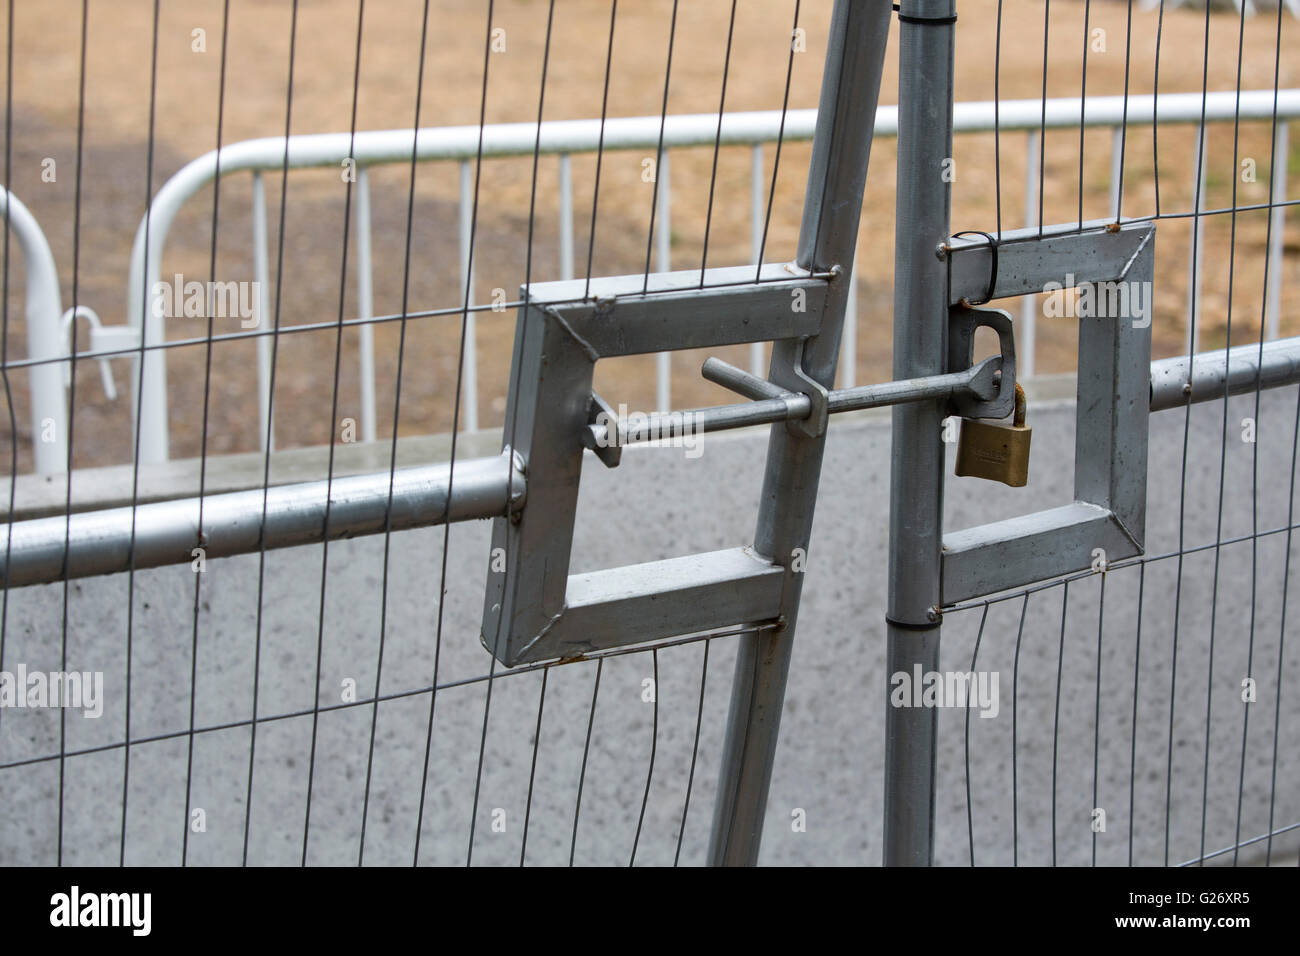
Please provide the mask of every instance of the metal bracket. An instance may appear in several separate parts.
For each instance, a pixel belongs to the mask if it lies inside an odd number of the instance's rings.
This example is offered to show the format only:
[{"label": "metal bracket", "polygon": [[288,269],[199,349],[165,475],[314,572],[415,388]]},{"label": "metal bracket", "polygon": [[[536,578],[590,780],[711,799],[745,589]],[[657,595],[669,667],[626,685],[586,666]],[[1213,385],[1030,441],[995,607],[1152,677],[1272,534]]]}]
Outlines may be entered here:
[{"label": "metal bracket", "polygon": [[[1026,585],[1090,567],[1096,547],[1104,549],[1109,562],[1142,554],[1145,528],[1154,224],[1098,222],[1005,232],[998,246],[998,271],[991,299],[1092,286],[1088,314],[1078,314],[1079,330],[1074,501],[1059,507],[947,534],[943,537],[942,596],[945,605]],[[950,241],[950,303],[984,295],[989,280],[991,250],[983,238]]]},{"label": "metal bracket", "polygon": [[951,404],[954,414],[967,418],[1004,418],[1013,411],[1015,402],[1016,362],[1012,318],[1010,314],[1000,309],[987,309],[970,306],[963,302],[949,307],[949,372],[966,370],[974,364],[975,330],[981,327],[990,328],[998,334],[1000,355],[997,367],[1000,372],[998,392],[994,398],[984,401],[962,394],[954,394]]},{"label": "metal bracket", "polygon": [[[568,574],[583,451],[590,448],[611,468],[619,463],[622,445],[669,427],[707,430],[781,421],[796,435],[821,436],[832,412],[940,398],[978,417],[1005,416],[1001,404],[1014,394],[1015,359],[1009,315],[997,310],[977,310],[960,304],[988,287],[988,243],[953,241],[949,254],[954,333],[949,365],[966,366],[936,376],[831,391],[802,370],[802,344],[820,332],[828,279],[783,265],[765,266],[756,284],[752,267],[707,270],[701,289],[699,272],[638,275],[593,280],[587,299],[583,282],[544,283],[527,289],[517,328],[505,442],[523,458],[529,473],[529,504],[521,512],[493,521],[493,553],[506,555],[488,575],[482,631],[483,644],[507,665],[585,654],[596,650],[779,617],[785,568],[745,547],[572,575]],[[1092,297],[1104,308],[1081,319],[1075,501],[1060,508],[950,534],[944,538],[943,599],[947,604],[1090,566],[1093,548],[1103,547],[1112,560],[1140,553],[1144,529],[1153,226],[1138,223],[1006,234],[1001,244],[994,298],[1087,283],[1120,286],[1118,294]],[[767,382],[710,359],[703,373],[752,399],[751,403],[651,416],[649,429],[624,430],[609,405],[591,391],[595,362],[607,357],[769,340],[782,342]],[[998,331],[1001,354],[973,366],[973,334],[982,325]],[[803,312],[790,308],[795,298],[806,300]],[[1136,283],[1137,298],[1124,291]]]},{"label": "metal bracket", "polygon": [[796,359],[787,365],[779,359],[773,362],[771,369],[772,382],[779,387],[783,387],[792,392],[802,394],[808,398],[812,409],[806,418],[787,420],[786,427],[796,434],[815,439],[826,433],[829,415],[829,390],[819,382],[807,375],[803,368],[803,349],[801,345]]},{"label": "metal bracket", "polygon": [[[582,432],[583,443],[586,448],[594,452],[601,461],[609,468],[616,468],[620,464],[623,444],[617,413],[597,393],[592,392],[588,415],[588,428]],[[604,432],[599,435],[591,426],[598,428],[604,427]]]},{"label": "metal bracket", "polygon": [[[582,655],[596,650],[740,624],[775,620],[781,612],[781,586],[786,569],[744,547],[580,574],[568,574],[584,448],[602,452],[592,425],[610,407],[591,393],[594,367],[599,358],[811,337],[820,331],[827,298],[827,278],[784,263],[763,266],[755,283],[755,266],[593,279],[536,284],[525,290],[517,324],[504,441],[527,461],[529,505],[514,517],[493,520],[492,554],[505,554],[504,570],[489,569],[481,636],[484,646],[506,665]],[[624,435],[616,434],[602,461],[615,464]]]}]

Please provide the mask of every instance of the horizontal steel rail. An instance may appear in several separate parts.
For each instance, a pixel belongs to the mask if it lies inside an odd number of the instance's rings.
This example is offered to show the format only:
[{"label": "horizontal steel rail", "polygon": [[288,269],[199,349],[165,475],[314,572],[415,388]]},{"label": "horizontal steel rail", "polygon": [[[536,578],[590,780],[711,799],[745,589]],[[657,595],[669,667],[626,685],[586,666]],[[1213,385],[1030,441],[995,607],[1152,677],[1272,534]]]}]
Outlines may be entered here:
[{"label": "horizontal steel rail", "polygon": [[[196,561],[338,539],[492,517],[523,506],[525,489],[521,462],[502,456],[457,462],[453,473],[447,464],[401,469],[388,473],[346,477],[207,496],[18,522],[0,534],[12,533],[7,564],[0,552],[0,582],[12,587]],[[513,494],[507,497],[507,485],[513,478]]]},{"label": "horizontal steel rail", "polygon": [[1200,403],[1224,398],[1226,378],[1228,395],[1254,392],[1257,384],[1264,389],[1300,383],[1300,336],[1263,343],[1263,347],[1256,343],[1196,354],[1189,368],[1187,355],[1152,362],[1150,410],[1157,411],[1182,407],[1188,403]]},{"label": "horizontal steel rail", "polygon": [[[65,535],[68,546],[66,576],[74,578],[127,571],[131,566],[133,509],[122,508],[14,522],[10,557],[7,566],[0,551],[0,581],[14,587],[63,580]],[[266,491],[266,534],[259,538],[264,493],[259,489],[203,497],[205,559],[320,542],[325,536],[326,480],[275,486]],[[450,511],[447,505],[448,467],[443,464],[396,470],[393,477],[391,531],[504,515],[508,464],[503,456],[457,462]],[[1300,337],[1257,344],[1197,354],[1190,382],[1192,403],[1222,399],[1226,374],[1230,395],[1300,383]],[[134,511],[134,568],[192,563],[198,535],[198,497],[142,505]],[[793,394],[790,398],[771,396],[751,402],[650,417],[646,426],[619,435],[623,444],[677,436],[694,426],[681,423],[689,413],[701,415],[700,432],[804,418],[812,411],[807,395]],[[329,539],[384,533],[389,489],[388,473],[335,478],[330,489]],[[830,391],[828,411],[837,412],[935,398],[963,389],[982,397],[987,389],[973,374],[989,365],[987,361],[971,370],[918,380],[884,383]],[[1188,395],[1187,357],[1176,357],[1151,363],[1151,411],[1183,407]],[[523,508],[526,487],[524,463],[515,461],[512,512]],[[720,363],[710,359],[710,378],[728,378]],[[603,426],[592,426],[592,439],[606,440]],[[8,537],[9,527],[0,524],[0,538]]]}]

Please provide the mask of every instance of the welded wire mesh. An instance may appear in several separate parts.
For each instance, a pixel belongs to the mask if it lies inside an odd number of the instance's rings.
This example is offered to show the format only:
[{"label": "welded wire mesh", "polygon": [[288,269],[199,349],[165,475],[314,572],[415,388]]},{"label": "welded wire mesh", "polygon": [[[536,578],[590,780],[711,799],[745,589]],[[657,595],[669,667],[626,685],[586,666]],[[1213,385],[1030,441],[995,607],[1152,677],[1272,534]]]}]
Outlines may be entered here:
[{"label": "welded wire mesh", "polygon": [[[1180,408],[1152,414],[1145,556],[1108,563],[1102,550],[1088,571],[948,609],[944,665],[1000,674],[1002,721],[942,714],[954,759],[939,764],[951,811],[966,818],[939,852],[947,862],[981,864],[1297,864],[1300,812],[1289,762],[1300,721],[1288,621],[1299,409],[1295,387],[1267,391],[1257,378],[1252,392],[1193,406],[1190,394]],[[1195,93],[1203,112],[1190,140],[1153,122],[1126,124],[1119,129],[1111,217],[1158,222],[1153,337],[1155,357],[1250,344],[1262,356],[1266,340],[1291,327],[1285,297],[1294,265],[1280,254],[1290,153],[1277,104],[1291,77],[1286,55],[1295,24],[1284,10],[1167,9],[1166,5],[1041,3],[1042,89],[1074,79],[1080,94],[1122,86],[1125,108],[1138,91]],[[1045,128],[1030,144],[1040,151],[1028,181],[994,164],[1000,231],[1004,199],[1022,189],[1037,197],[1038,224],[1105,217],[1093,172],[1100,163],[1081,125],[1075,144],[1050,159]],[[1203,111],[1213,92],[1268,89],[1273,105],[1268,117],[1209,123]],[[1034,440],[1069,455],[1071,419],[1044,402]],[[1012,19],[1020,5],[999,3],[991,55],[1005,64]],[[1049,299],[1041,297],[1025,306],[1043,316]],[[1005,160],[1008,147],[997,132],[994,150]],[[1194,84],[1170,80],[1170,73],[1196,75]],[[1072,44],[1078,52],[1065,62],[1056,52]],[[1170,177],[1171,156],[1181,161],[1180,177]]]},{"label": "welded wire mesh", "polygon": [[[63,98],[55,109],[24,86],[25,50],[41,21],[23,5],[7,6],[5,182],[49,231],[73,309],[123,298],[122,276],[148,301],[150,276],[127,268],[129,233],[172,173],[197,153],[254,137],[345,131],[347,158],[373,127],[471,126],[471,149],[440,164],[417,155],[386,166],[295,168],[288,155],[249,179],[217,173],[178,223],[161,277],[256,276],[259,241],[267,263],[257,327],[196,315],[158,341],[88,343],[86,321],[68,324],[72,360],[27,358],[12,231],[6,231],[1,362],[7,402],[9,515],[65,514],[108,501],[135,506],[180,491],[198,495],[496,452],[466,421],[504,429],[513,315],[532,281],[693,268],[792,257],[808,146],[786,141],[789,115],[814,105],[828,3],[580,4],[364,5],[114,5],[85,0],[62,9]],[[500,669],[477,643],[487,557],[482,528],[449,525],[174,568],[6,591],[0,610],[0,668],[102,672],[107,693],[99,720],[51,709],[0,709],[0,860],[71,863],[688,863],[704,857],[734,648],[732,631],[561,663]],[[1300,834],[1289,746],[1300,714],[1286,690],[1297,666],[1286,645],[1297,426],[1294,386],[1154,415],[1147,556],[946,610],[944,663],[1002,675],[1002,720],[942,712],[938,863],[1293,862]],[[1292,334],[1293,258],[1285,253],[1287,49],[1296,28],[1287,13],[1225,13],[1118,2],[1009,2],[961,10],[957,101],[994,100],[994,130],[957,137],[952,226],[991,231],[1110,217],[1157,220],[1156,357]],[[830,700],[856,732],[877,739],[880,683],[859,648],[881,567],[845,546],[837,560],[872,582],[830,585],[845,668],[813,644],[800,663],[816,680],[783,758],[821,793],[778,783],[769,835],[798,841],[806,808],[839,853],[873,863],[874,818],[859,820],[869,773],[845,766],[820,727]],[[845,367],[866,381],[890,378],[890,337],[880,332],[893,269],[879,238],[892,233],[894,164],[888,150],[872,166],[856,287],[864,333]],[[68,365],[66,476],[31,476],[41,429],[29,427],[28,376]],[[1141,95],[1271,93],[1269,117],[1128,121],[1128,106]],[[169,360],[171,457],[190,461],[160,472],[140,462],[144,357]],[[598,117],[595,151],[546,150],[538,133],[509,159],[489,154],[488,126]],[[701,144],[669,150],[664,132],[675,115],[777,110],[776,135],[728,146],[719,122]],[[136,71],[119,107],[135,138],[105,136],[100,55],[114,40],[133,49]],[[606,362],[596,384],[647,410],[662,406],[655,357]],[[1026,343],[1041,372],[1070,372],[1075,350],[1071,321],[1050,321],[1045,298],[1031,298],[1038,344]],[[1072,415],[1030,387],[1037,462],[1069,456]],[[949,481],[951,525],[1029,510],[1025,499]],[[642,557],[715,546],[716,529],[652,519]],[[673,406],[716,402],[690,351],[671,358]],[[604,137],[626,115],[658,116],[654,148],[616,149]],[[353,446],[344,422],[366,429],[364,377],[352,349],[375,355],[374,444]],[[1042,57],[1010,49],[1010,23],[1042,23]],[[1086,125],[1095,96],[1121,96],[1120,124]],[[581,506],[604,516],[628,505],[604,483]],[[103,402],[96,360],[111,355],[122,399]],[[357,267],[363,232],[375,245],[369,309]],[[1073,99],[1083,122],[1062,129],[1048,114],[1053,100]],[[1039,127],[1010,124],[1015,101],[1037,101]],[[271,374],[263,413],[251,371],[262,360]],[[578,550],[601,554],[599,529],[580,526]],[[738,449],[725,463],[738,476],[758,466]],[[862,495],[830,470],[828,496]],[[718,353],[743,366],[754,357],[742,347]],[[739,476],[727,497],[757,499]],[[202,75],[205,107],[182,79]],[[47,151],[59,178],[41,184]]]},{"label": "welded wire mesh", "polygon": [[[256,131],[284,136],[280,166],[254,176],[253,253],[262,242],[270,286],[252,290],[257,322],[232,322],[207,308],[160,340],[86,348],[84,325],[68,322],[70,359],[22,359],[6,231],[3,368],[7,399],[10,476],[29,470],[39,435],[23,436],[19,422],[31,412],[15,379],[47,364],[68,366],[66,474],[45,480],[62,494],[10,481],[9,516],[71,513],[124,495],[130,507],[191,488],[200,501],[194,565],[88,579],[6,591],[0,611],[0,670],[84,672],[104,680],[93,719],[64,708],[13,706],[0,713],[6,863],[696,863],[704,853],[715,772],[700,756],[718,751],[734,630],[559,662],[500,670],[477,641],[487,549],[480,525],[333,541],[311,546],[204,562],[203,499],[241,484],[265,491],[288,477],[386,469],[390,477],[413,457],[483,455],[492,437],[463,433],[463,393],[476,316],[496,323],[492,343],[537,279],[556,277],[557,249],[538,235],[552,187],[542,180],[541,123],[584,109],[574,90],[587,80],[574,38],[601,25],[600,139],[592,162],[566,170],[591,213],[575,239],[579,277],[640,268],[649,279],[656,224],[668,229],[654,174],[664,149],[611,162],[602,148],[616,72],[647,25],[661,35],[662,49],[630,61],[657,74],[661,129],[672,103],[702,101],[719,117],[735,103],[733,60],[777,77],[774,108],[789,109],[801,3],[751,12],[721,3],[726,38],[706,68],[691,64],[699,46],[698,18],[667,2],[652,11],[611,3],[547,6],[541,23],[526,5],[493,3],[443,10],[426,0],[401,14],[363,1],[330,11],[338,77],[309,52],[320,13],[292,3],[274,11],[283,99],[258,91]],[[72,177],[71,301],[74,315],[104,265],[83,253],[82,228],[104,183],[87,142],[97,52],[133,26],[147,34],[147,83],[125,95],[148,101],[139,195],[146,249],[160,181],[159,141],[177,106],[168,84],[186,79],[165,52],[179,34],[206,69],[217,59],[213,112],[191,123],[216,155],[207,222],[195,217],[175,305],[191,278],[215,281],[234,259],[247,271],[247,212],[228,212],[228,194],[246,202],[245,184],[221,175],[232,126],[248,128],[250,92],[241,79],[251,30],[266,29],[270,13],[227,1],[182,10],[139,3],[116,22],[106,6],[86,0],[65,10],[76,27],[75,149],[60,158],[62,183]],[[458,114],[429,76],[451,44],[475,50],[477,149],[458,166],[472,196],[460,261],[437,231],[450,219],[440,182],[429,188],[416,141],[376,235],[390,250],[378,286],[363,293],[354,278],[361,178],[347,160],[300,193],[290,145],[301,106],[337,125],[314,91],[324,81],[343,83],[349,158],[363,128],[362,79],[379,59],[381,83],[394,75],[367,34],[376,21],[381,34],[418,33],[419,46],[395,73],[410,87],[412,129]],[[753,259],[719,180],[729,172],[719,121],[712,143],[679,167],[679,190],[703,195],[699,244],[671,237],[684,267],[709,265],[790,256],[798,213],[777,202],[783,143],[778,127],[761,233]],[[146,356],[166,353],[178,394],[171,417],[174,457],[194,457],[182,471],[156,472],[140,450]],[[357,394],[343,357],[356,331],[387,332],[368,347],[384,352],[375,447],[351,460]],[[14,154],[34,148],[17,130],[24,36],[40,23],[7,6],[6,185],[18,191]],[[97,359],[132,358],[127,442],[103,440],[113,421],[85,398]],[[532,99],[533,147],[496,183],[483,151],[489,121]],[[290,265],[299,237],[337,221],[332,253]],[[259,416],[256,390],[227,380],[233,366],[269,362],[269,384]],[[400,437],[430,427],[448,432],[445,444],[401,446]],[[392,312],[354,317],[363,297],[382,289]],[[506,392],[509,347],[497,348],[494,386]],[[145,303],[156,297],[145,269],[129,275]],[[321,445],[326,449],[295,462],[273,449]],[[223,453],[257,447],[234,476]],[[755,44],[784,51],[779,68],[754,55]],[[674,90],[674,50],[685,45],[685,75]],[[126,448],[125,474],[79,468],[120,462]],[[553,107],[553,75],[568,98]],[[493,301],[474,297],[475,272]],[[493,275],[477,262],[486,244]]]}]

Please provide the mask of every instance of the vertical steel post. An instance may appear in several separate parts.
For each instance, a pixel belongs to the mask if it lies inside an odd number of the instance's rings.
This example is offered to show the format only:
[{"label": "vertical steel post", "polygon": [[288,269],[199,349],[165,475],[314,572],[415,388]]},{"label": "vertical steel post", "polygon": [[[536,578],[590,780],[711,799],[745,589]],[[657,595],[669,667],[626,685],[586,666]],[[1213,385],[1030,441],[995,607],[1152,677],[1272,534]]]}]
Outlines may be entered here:
[{"label": "vertical steel post", "polygon": [[574,242],[573,191],[570,153],[560,153],[559,158],[559,229],[560,279],[570,280],[574,278]]},{"label": "vertical steel post", "polygon": [[[762,142],[756,142],[751,147],[751,245],[754,264],[761,265],[763,249],[766,204],[763,147]],[[765,347],[763,342],[755,342],[750,344],[750,371],[756,376],[762,376]]]},{"label": "vertical steel post", "polygon": [[[656,270],[660,272],[670,272],[671,252],[671,208],[670,153],[665,149],[660,157],[656,173],[656,188],[659,193],[656,206]],[[656,410],[666,412],[671,410],[671,352],[661,352],[656,355]]]},{"label": "vertical steel post", "polygon": [[259,439],[264,451],[275,450],[274,428],[270,425],[271,407],[270,383],[272,363],[272,337],[270,333],[274,325],[270,306],[269,251],[265,187],[261,170],[253,170],[253,203],[252,216],[254,273],[257,289],[258,331],[262,333],[257,342],[258,393],[259,405]]},{"label": "vertical steel post", "polygon": [[1270,242],[1268,252],[1268,274],[1266,324],[1266,339],[1276,340],[1280,334],[1280,318],[1285,206],[1287,186],[1288,140],[1288,122],[1279,121],[1276,128],[1270,170],[1272,186],[1270,215],[1271,219]]},{"label": "vertical steel post", "polygon": [[1125,143],[1125,130],[1123,126],[1114,126],[1112,130],[1112,147],[1110,181],[1109,185],[1110,193],[1110,205],[1111,217],[1118,220],[1120,216],[1120,207],[1122,199],[1120,192],[1120,182],[1122,178]]},{"label": "vertical steel post", "polygon": [[[757,860],[797,615],[802,574],[795,570],[794,551],[808,547],[824,445],[824,434],[815,437],[783,424],[772,426],[754,549],[787,568],[782,597],[782,628],[740,637],[708,859],[712,865],[753,865]],[[804,374],[828,389],[833,384],[873,131],[891,10],[889,3],[837,0],[832,17],[797,257],[799,265],[820,271],[839,266],[842,276],[830,284],[820,335],[801,343],[787,340],[775,343],[771,363],[772,380],[788,380],[792,369],[800,365]]]},{"label": "vertical steel post", "polygon": [[[24,204],[0,185],[0,213],[18,241],[23,254],[26,292],[25,319],[29,358],[46,361],[30,368],[31,421],[35,470],[40,474],[59,474],[68,471],[68,413],[66,390],[63,377],[67,367],[57,360],[67,355],[68,343],[62,341],[60,332],[62,308],[58,273],[50,247],[38,223]],[[56,441],[45,442],[38,440],[47,425],[52,425]]]},{"label": "vertical steel post", "polygon": [[373,270],[370,189],[367,167],[361,166],[357,172],[356,218],[358,317],[364,321],[359,327],[359,364],[361,429],[363,442],[377,441],[377,420],[375,391],[374,326],[368,320],[373,319]]},{"label": "vertical steel post", "polygon": [[[475,176],[468,161],[459,162],[459,237],[461,292],[461,300],[471,307],[474,303],[474,277],[472,269],[472,255]],[[470,310],[466,315],[464,327],[463,402],[464,419],[461,425],[462,430],[471,432],[478,431],[477,349],[476,328],[476,312]]]},{"label": "vertical steel post", "polygon": [[1207,182],[1206,161],[1208,138],[1206,125],[1202,122],[1198,127],[1198,141],[1197,163],[1193,182],[1194,204],[1193,232],[1189,254],[1187,314],[1187,350],[1190,355],[1196,353],[1199,342],[1199,322],[1202,306],[1202,291],[1204,244],[1204,214],[1207,208]]},{"label": "vertical steel post", "polygon": [[[892,438],[887,672],[885,676],[886,736],[883,861],[887,865],[929,865],[933,859],[937,712],[934,708],[890,707],[888,675],[920,666],[924,673],[938,669],[940,634],[942,515],[945,457],[941,431],[946,403],[939,401],[895,405],[892,412]],[[943,373],[947,351],[947,264],[937,252],[949,235],[949,178],[943,175],[952,144],[954,0],[903,0],[900,12],[899,114],[894,330],[894,379]]]},{"label": "vertical steel post", "polygon": [[857,322],[858,318],[858,297],[857,293],[858,277],[856,262],[849,276],[849,289],[843,331],[843,340],[841,350],[841,366],[839,387],[844,388],[856,387]]},{"label": "vertical steel post", "polygon": [[[1036,294],[1021,297],[1020,340],[1017,346],[1018,371],[1021,377],[1028,378],[1035,374],[1036,330],[1036,320],[1040,304]],[[1039,160],[1041,134],[1039,130],[1030,130],[1027,137],[1026,157],[1025,204],[1025,224],[1026,228],[1038,226],[1039,221],[1038,184],[1040,175]]]}]

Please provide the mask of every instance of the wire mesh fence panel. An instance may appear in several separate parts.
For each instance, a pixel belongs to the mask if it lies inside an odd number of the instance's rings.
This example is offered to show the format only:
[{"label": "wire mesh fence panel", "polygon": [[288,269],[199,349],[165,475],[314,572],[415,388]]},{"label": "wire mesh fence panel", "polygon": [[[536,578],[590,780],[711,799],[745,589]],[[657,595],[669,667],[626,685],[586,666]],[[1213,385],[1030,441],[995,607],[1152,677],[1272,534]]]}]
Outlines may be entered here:
[{"label": "wire mesh fence panel", "polygon": [[[1288,620],[1300,380],[1288,187],[1295,19],[1286,6],[1008,0],[957,10],[954,0],[645,2],[167,3],[6,5],[2,384],[7,503],[0,633],[0,859],[7,863],[249,865],[739,864],[762,861],[984,864],[1295,864],[1300,847]],[[1026,486],[998,449],[1022,385],[1034,438]]]},{"label": "wire mesh fence panel", "polygon": [[[560,539],[544,500],[556,484],[546,441],[521,436],[533,416],[569,414],[573,396],[527,408],[532,324],[568,331],[589,361],[696,346],[761,361],[763,341],[777,340],[773,374],[834,378],[844,283],[856,221],[823,207],[861,190],[874,110],[854,116],[849,101],[875,103],[886,34],[887,11],[814,10],[829,62],[801,252],[795,257],[788,199],[803,190],[781,163],[797,55],[808,51],[799,2],[755,12],[713,4],[725,32],[704,34],[697,11],[625,6],[485,4],[476,14],[359,5],[333,10],[324,39],[320,10],[137,6],[117,20],[86,1],[66,11],[76,27],[76,92],[59,106],[75,118],[75,147],[48,165],[50,184],[72,183],[71,308],[62,315],[57,275],[19,334],[7,243],[4,354],[11,474],[4,572],[4,857],[15,862],[200,864],[698,862],[704,855],[723,734],[722,700],[736,655],[790,645],[799,571],[741,548],[664,560],[690,544],[678,533],[639,545],[645,563],[614,570],[668,582],[675,615],[639,634],[634,604],[662,593],[567,601],[521,652],[488,625],[528,579],[515,565]],[[113,178],[97,168],[95,56],[120,33],[149,37],[142,87],[119,90],[135,113],[145,92],[142,217],[126,273],[127,323],[110,326],[83,305],[88,286],[129,241],[83,249],[82,230],[107,231],[122,211],[94,198]],[[34,108],[14,80],[33,21],[9,5],[5,210],[21,241],[29,293],[49,257],[40,228],[12,192],[21,111]],[[807,532],[823,434],[776,432],[802,479],[767,506],[778,544]],[[758,75],[769,121],[739,143],[772,142],[770,161],[749,150],[752,200],[738,216],[728,169],[736,141],[723,119],[753,95],[731,87]],[[643,95],[645,31],[656,35],[657,137],[628,136],[615,117]],[[667,180],[657,188],[671,103],[701,105],[669,145],[699,147],[678,164],[678,233],[670,233]],[[407,133],[367,134],[364,98],[397,76],[409,90]],[[213,111],[200,121],[183,108],[180,125],[214,151],[168,177],[175,111],[208,86],[215,79]],[[729,328],[659,332],[653,318],[696,301],[734,312]],[[773,725],[764,757],[741,754],[732,771],[760,824],[770,762]],[[621,549],[574,527],[573,501],[566,508],[575,567],[616,563]],[[502,437],[479,433],[479,345],[490,344],[491,402]],[[595,618],[553,653],[530,649],[574,607]],[[600,35],[597,114],[574,139],[563,118],[591,108],[590,35]],[[397,71],[368,33],[420,35]],[[566,205],[553,243],[553,187],[539,179],[557,152]],[[280,53],[280,79],[262,61],[256,103],[241,71],[268,46]],[[610,316],[616,288],[633,304],[618,338],[593,336]],[[387,207],[371,199],[385,162],[397,170],[406,158]],[[625,367],[601,380],[625,401],[642,397]],[[657,225],[688,271],[665,276],[671,252],[652,262]],[[757,834],[740,830],[715,852],[757,855]],[[473,98],[450,101],[436,80],[450,69]],[[179,215],[186,198],[211,189],[207,216]],[[459,208],[446,201],[448,163],[427,175],[430,160],[453,160]],[[644,311],[655,347],[626,348]],[[115,397],[122,368],[130,368],[118,416],[95,399]],[[578,586],[608,588],[609,571],[574,575]],[[424,129],[431,115],[474,122],[459,129]],[[803,339],[821,330],[826,344],[799,363]],[[163,253],[168,234],[185,230],[183,255]],[[238,143],[231,131],[252,126],[271,139]],[[548,602],[565,553],[542,576]],[[568,159],[595,134],[594,161]],[[499,364],[516,314],[514,361]],[[453,522],[497,516],[496,531]],[[560,271],[573,292],[538,285]],[[703,36],[711,55],[702,73],[695,60]],[[710,597],[741,588],[723,611]],[[483,604],[504,572],[504,598]],[[519,157],[502,176],[494,156]],[[178,36],[194,61],[176,63]],[[314,136],[319,122],[348,130]]]},{"label": "wire mesh fence panel", "polygon": [[[1113,169],[1122,177],[1112,195],[1112,219],[1157,223],[1158,249],[1151,295],[1153,363],[1144,540],[1141,554],[1116,560],[1101,542],[1076,572],[983,599],[956,601],[945,616],[944,666],[985,682],[980,708],[941,714],[940,792],[944,794],[935,859],[950,863],[1061,865],[1295,865],[1300,842],[1289,752],[1300,714],[1288,691],[1297,665],[1287,657],[1297,411],[1286,341],[1270,342],[1286,324],[1283,291],[1291,267],[1281,255],[1287,200],[1286,50],[1294,19],[1282,9],[1259,10],[1058,3],[1041,5],[1043,89],[1073,73],[1082,95],[1123,85],[1123,102],[1176,89],[1203,111],[1192,136],[1170,134],[1149,114],[1120,128]],[[1094,148],[1081,127],[1070,151],[1059,143],[1054,171],[1043,134],[1030,142],[1041,153],[1028,178],[998,176],[997,195],[1058,196],[1057,215],[1037,204],[1039,224],[1100,217]],[[1058,403],[1043,402],[1035,433],[1035,463],[1050,459],[1041,476],[1062,491],[1070,480],[1050,458],[1069,459],[1076,417]],[[1022,317],[1035,316],[1041,330],[1085,320],[1088,289],[1065,282],[1024,303]],[[946,514],[958,526],[1025,510],[994,491],[978,514],[960,483]],[[1013,4],[1000,5],[991,50],[1004,59]],[[1225,93],[1235,105],[1230,122],[1209,122],[1208,103]],[[1263,110],[1243,108],[1248,87],[1264,92]],[[1058,52],[1068,42],[1077,48],[1067,70]],[[1194,83],[1173,79],[1194,68]]]}]

